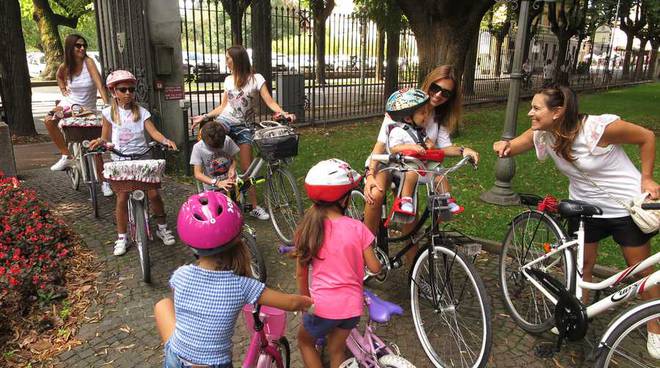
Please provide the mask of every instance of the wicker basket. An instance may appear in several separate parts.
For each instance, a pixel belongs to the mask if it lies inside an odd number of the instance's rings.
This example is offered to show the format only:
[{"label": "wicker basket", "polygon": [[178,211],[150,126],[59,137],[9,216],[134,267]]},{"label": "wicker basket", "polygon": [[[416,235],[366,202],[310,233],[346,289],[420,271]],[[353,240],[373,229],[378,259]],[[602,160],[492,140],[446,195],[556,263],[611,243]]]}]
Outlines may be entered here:
[{"label": "wicker basket", "polygon": [[122,180],[124,181],[116,180],[108,180],[113,191],[117,193],[122,193],[131,192],[136,190],[140,190],[144,191],[153,190],[161,188],[161,183],[151,183],[143,182],[132,180]]},{"label": "wicker basket", "polygon": [[92,140],[101,137],[102,127],[100,126],[91,126],[87,127],[77,126],[63,126],[62,129],[66,142],[81,142],[87,140]]},{"label": "wicker basket", "polygon": [[299,136],[291,127],[285,126],[276,127],[261,129],[255,133],[254,140],[261,153],[261,155],[265,160],[270,161],[292,157],[298,155]]}]

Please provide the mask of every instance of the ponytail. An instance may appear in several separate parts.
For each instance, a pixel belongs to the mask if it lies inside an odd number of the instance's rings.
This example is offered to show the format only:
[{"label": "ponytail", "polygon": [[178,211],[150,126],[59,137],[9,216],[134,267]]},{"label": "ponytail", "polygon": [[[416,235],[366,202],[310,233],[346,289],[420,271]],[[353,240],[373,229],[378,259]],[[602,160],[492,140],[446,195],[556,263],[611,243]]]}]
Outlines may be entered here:
[{"label": "ponytail", "polygon": [[581,128],[581,123],[583,116],[578,113],[578,101],[575,92],[569,87],[556,84],[550,84],[540,89],[537,93],[545,96],[545,101],[546,105],[549,109],[562,108],[563,112],[558,119],[558,121],[555,125],[554,133],[556,140],[553,148],[555,152],[569,162],[576,161],[571,152],[573,143]]},{"label": "ponytail", "polygon": [[307,209],[303,218],[299,224],[294,234],[295,254],[299,263],[305,266],[310,264],[313,258],[317,257],[323,243],[325,233],[324,228],[324,221],[327,216],[328,208],[338,205],[335,203],[315,203]]}]

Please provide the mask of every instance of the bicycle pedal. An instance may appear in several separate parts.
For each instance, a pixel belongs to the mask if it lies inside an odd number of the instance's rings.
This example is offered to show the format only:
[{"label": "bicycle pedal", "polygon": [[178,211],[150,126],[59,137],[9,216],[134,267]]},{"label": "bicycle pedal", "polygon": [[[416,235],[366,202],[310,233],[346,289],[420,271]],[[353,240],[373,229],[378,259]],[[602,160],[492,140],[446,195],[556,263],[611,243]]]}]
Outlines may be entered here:
[{"label": "bicycle pedal", "polygon": [[539,358],[549,359],[550,358],[554,357],[554,356],[558,351],[556,348],[555,343],[551,342],[542,342],[534,347],[534,355]]}]

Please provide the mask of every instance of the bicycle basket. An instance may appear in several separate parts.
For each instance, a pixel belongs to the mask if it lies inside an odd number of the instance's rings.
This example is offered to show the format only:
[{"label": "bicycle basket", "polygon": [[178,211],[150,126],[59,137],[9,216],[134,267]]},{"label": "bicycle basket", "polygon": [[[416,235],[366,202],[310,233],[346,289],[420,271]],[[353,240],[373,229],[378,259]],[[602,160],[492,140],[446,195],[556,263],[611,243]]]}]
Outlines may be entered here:
[{"label": "bicycle basket", "polygon": [[270,161],[296,156],[298,153],[299,135],[295,133],[294,129],[288,126],[278,126],[261,129],[255,132],[254,140],[261,153],[261,155],[265,160]]},{"label": "bicycle basket", "polygon": [[78,116],[61,119],[58,125],[63,132],[66,142],[81,142],[85,140],[90,140],[98,138],[101,136],[102,128],[102,120],[95,115],[88,115],[84,116]]},{"label": "bicycle basket", "polygon": [[134,160],[130,161],[121,161],[109,162],[104,164],[104,176],[109,182],[114,192],[130,192],[136,190],[145,190],[158,189],[161,185],[161,181],[165,168],[165,160]]}]

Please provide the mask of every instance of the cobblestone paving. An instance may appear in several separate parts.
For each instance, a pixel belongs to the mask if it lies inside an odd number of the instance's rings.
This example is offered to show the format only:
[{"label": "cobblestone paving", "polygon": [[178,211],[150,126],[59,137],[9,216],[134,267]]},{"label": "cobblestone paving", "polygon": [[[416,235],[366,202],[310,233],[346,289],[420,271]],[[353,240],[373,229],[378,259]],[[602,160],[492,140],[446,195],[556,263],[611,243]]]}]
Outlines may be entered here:
[{"label": "cobblestone paving", "polygon": [[[157,367],[162,365],[162,349],[153,319],[153,305],[169,293],[167,281],[172,272],[179,266],[194,261],[189,250],[180,242],[168,247],[157,241],[149,243],[152,262],[152,285],[147,285],[140,281],[140,269],[136,249],[131,247],[125,257],[112,256],[112,244],[116,236],[113,220],[114,198],[100,198],[101,218],[96,220],[92,217],[85,186],[81,185],[80,191],[72,191],[65,173],[51,173],[47,168],[22,172],[27,185],[36,189],[41,198],[49,202],[54,211],[80,234],[89,248],[95,252],[102,264],[99,284],[120,284],[116,291],[103,296],[102,303],[89,309],[88,315],[99,313],[104,317],[99,322],[83,325],[78,335],[84,344],[59,356],[58,367]],[[496,255],[482,254],[477,264],[493,303],[493,346],[489,367],[585,367],[593,365],[593,361],[588,359],[591,349],[591,342],[568,343],[554,359],[542,359],[535,357],[532,351],[541,342],[553,341],[553,335],[532,336],[521,331],[508,317],[500,299],[496,267],[497,259]],[[380,336],[397,343],[403,355],[419,367],[431,366],[418,342],[411,318],[406,285],[407,270],[394,270],[385,284],[372,287],[380,296],[404,306],[405,314],[377,330]],[[256,228],[258,244],[266,259],[269,287],[289,292],[296,292],[294,261],[277,254],[276,248],[279,243],[269,222],[247,219]],[[185,198],[193,192],[193,187],[168,180],[162,185],[170,227],[174,227],[176,211]],[[249,341],[242,318],[237,325],[234,341],[235,366],[239,366]],[[287,334],[292,346],[292,367],[302,367],[300,356],[296,348],[295,337],[302,317],[290,313]],[[592,341],[603,332],[605,324],[610,318],[601,318],[591,326],[587,340]]]}]

